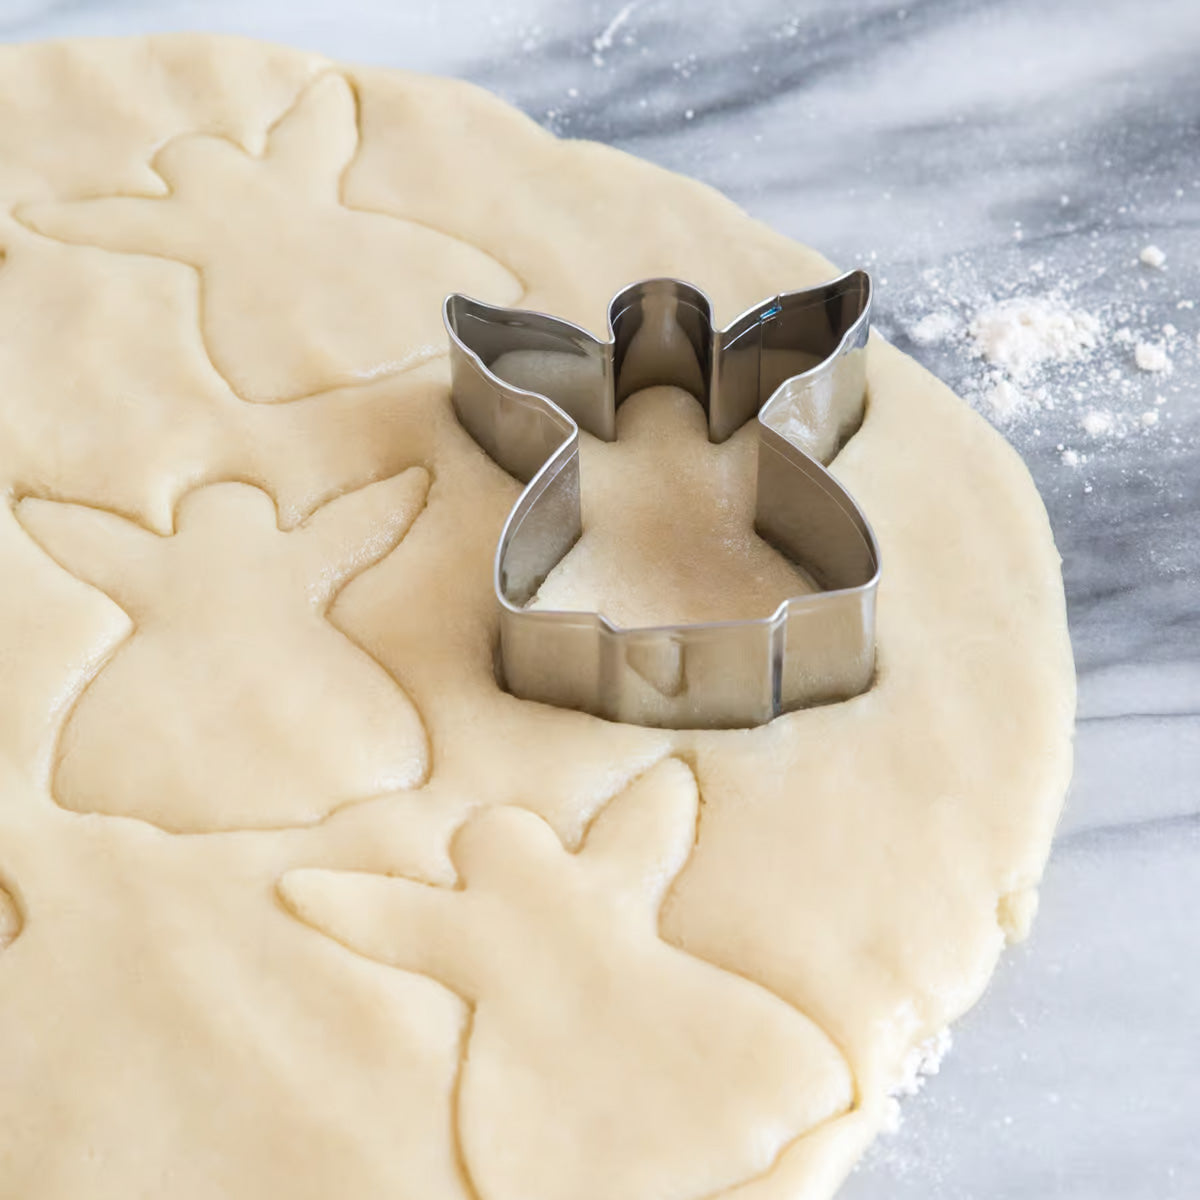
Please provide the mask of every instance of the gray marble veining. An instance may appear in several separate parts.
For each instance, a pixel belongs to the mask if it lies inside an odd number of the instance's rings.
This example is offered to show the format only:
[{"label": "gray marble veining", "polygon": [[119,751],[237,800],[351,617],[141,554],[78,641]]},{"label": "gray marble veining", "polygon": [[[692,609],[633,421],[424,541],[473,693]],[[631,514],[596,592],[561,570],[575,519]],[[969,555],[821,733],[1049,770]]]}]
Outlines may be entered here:
[{"label": "gray marble veining", "polygon": [[[848,1199],[1169,1200],[1200,1195],[1200,476],[1200,13],[1196,0],[876,0],[717,4],[452,0],[418,5],[375,0],[322,5],[273,0],[3,0],[0,39],[201,28],[272,38],[346,58],[464,76],[495,90],[559,133],[604,140],[714,184],[761,218],[847,265],[868,264],[879,282],[878,327],[960,391],[978,390],[981,367],[959,344],[923,345],[912,337],[917,319],[956,300],[964,314],[998,296],[1059,291],[1115,329],[1153,338],[1174,324],[1171,374],[1138,372],[1129,343],[1108,339],[1085,375],[1046,377],[1048,389],[1076,387],[1078,401],[1002,426],[1029,465],[1046,501],[1061,550],[1081,686],[1077,774],[1044,889],[1033,941],[1007,956],[985,1000],[956,1027],[957,1048],[922,1095],[905,1102],[901,1131],[881,1141],[845,1188]],[[1087,406],[1117,415],[1161,414],[1161,420],[1106,438],[1080,428]],[[1167,270],[1141,268],[1136,255],[1149,242],[1167,252]]]}]

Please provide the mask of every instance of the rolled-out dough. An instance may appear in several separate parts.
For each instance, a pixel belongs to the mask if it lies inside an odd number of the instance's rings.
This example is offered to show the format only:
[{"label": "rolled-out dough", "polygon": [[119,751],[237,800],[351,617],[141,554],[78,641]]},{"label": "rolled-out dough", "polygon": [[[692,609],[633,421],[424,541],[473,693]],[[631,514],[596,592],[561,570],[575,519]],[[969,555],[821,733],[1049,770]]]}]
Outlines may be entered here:
[{"label": "rolled-out dough", "polygon": [[[1017,455],[969,408],[878,336],[870,344],[868,416],[832,466],[871,517],[883,551],[877,682],[865,696],[738,732],[675,732],[615,725],[509,698],[493,679],[492,549],[518,489],[458,427],[449,405],[439,300],[452,289],[602,327],[607,299],[631,279],[673,274],[706,289],[722,322],[769,293],[831,278],[831,263],[759,225],[713,191],[602,146],[559,141],[490,96],[459,82],[338,66],[308,54],[215,37],[164,37],[0,49],[0,926],[0,1195],[32,1200],[263,1200],[708,1200],[827,1198],[874,1133],[907,1052],[977,999],[1006,940],[1023,934],[1069,775],[1074,686],[1058,560],[1042,505]],[[708,447],[682,394],[662,389],[631,402],[614,446],[586,445],[587,531],[542,599],[615,607],[631,618],[768,611],[796,581],[749,532],[752,462],[743,439]]]}]

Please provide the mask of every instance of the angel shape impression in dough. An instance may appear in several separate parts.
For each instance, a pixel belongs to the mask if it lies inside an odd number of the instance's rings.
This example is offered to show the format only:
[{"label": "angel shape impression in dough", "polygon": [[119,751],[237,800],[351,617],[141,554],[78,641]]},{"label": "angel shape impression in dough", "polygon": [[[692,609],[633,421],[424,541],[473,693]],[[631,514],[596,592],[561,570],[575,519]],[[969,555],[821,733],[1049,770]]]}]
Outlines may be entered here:
[{"label": "angel shape impression in dough", "polygon": [[273,499],[248,483],[218,483],[195,489],[178,502],[174,535],[164,537],[103,509],[29,498],[19,502],[16,516],[30,535],[64,568],[107,594],[128,614],[134,627],[82,691],[62,730],[51,783],[56,800],[68,809],[139,817],[176,833],[307,824],[352,801],[423,783],[430,753],[422,720],[394,677],[325,617],[342,585],[392,551],[424,506],[429,483],[425,469],[415,468],[333,499],[290,532],[279,529]]},{"label": "angel shape impression in dough", "polygon": [[658,917],[665,894],[691,854],[697,832],[698,794],[694,777],[684,763],[669,759],[638,780],[600,813],[578,853],[568,853],[550,827],[532,812],[510,807],[481,809],[458,831],[450,849],[460,886],[449,889],[395,877],[310,869],[291,871],[280,880],[281,897],[298,917],[367,957],[438,980],[470,1003],[474,1015],[465,1046],[458,1091],[457,1126],[464,1163],[482,1200],[695,1200],[765,1172],[787,1143],[852,1105],[854,1088],[846,1062],[828,1037],[809,1019],[764,988],[684,952],[659,938]]},{"label": "angel shape impression in dough", "polygon": [[269,133],[262,157],[252,156],[225,137],[186,133],[164,144],[152,162],[167,187],[162,196],[115,196],[30,206],[17,214],[34,230],[62,241],[179,260],[200,272],[202,332],[212,361],[236,393],[250,401],[285,401],[408,369],[445,351],[440,302],[449,291],[461,291],[501,304],[512,304],[524,291],[516,277],[490,254],[448,233],[396,216],[352,208],[342,201],[342,178],[359,145],[357,97],[345,77],[329,73],[312,82]]}]

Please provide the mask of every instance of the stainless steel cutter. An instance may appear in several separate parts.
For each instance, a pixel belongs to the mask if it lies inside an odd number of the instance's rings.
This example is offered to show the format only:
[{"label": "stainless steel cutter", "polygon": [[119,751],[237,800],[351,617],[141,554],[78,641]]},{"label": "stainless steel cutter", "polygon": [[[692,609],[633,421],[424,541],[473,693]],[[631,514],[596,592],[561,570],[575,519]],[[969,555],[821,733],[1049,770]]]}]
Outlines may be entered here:
[{"label": "stainless steel cutter", "polygon": [[[495,557],[494,582],[501,615],[498,670],[502,685],[517,697],[587,712],[614,721],[675,728],[754,726],[789,710],[851,698],[869,688],[874,669],[874,609],[881,561],[873,530],[851,496],[825,467],[863,421],[871,284],[867,273],[855,270],[820,286],[773,296],[718,330],[707,295],[677,279],[651,279],[626,287],[609,302],[609,337],[602,341],[575,324],[540,313],[497,307],[455,293],[445,300],[454,407],[460,423],[499,466],[526,485],[504,527]],[[620,628],[597,612],[527,609],[545,578],[582,535],[579,429],[609,442],[616,437],[616,409],[634,391],[662,383],[690,390],[705,407],[711,441],[721,442],[754,417],[758,436],[756,528],[761,536],[810,575],[822,591],[789,599],[760,619],[636,628]]]}]

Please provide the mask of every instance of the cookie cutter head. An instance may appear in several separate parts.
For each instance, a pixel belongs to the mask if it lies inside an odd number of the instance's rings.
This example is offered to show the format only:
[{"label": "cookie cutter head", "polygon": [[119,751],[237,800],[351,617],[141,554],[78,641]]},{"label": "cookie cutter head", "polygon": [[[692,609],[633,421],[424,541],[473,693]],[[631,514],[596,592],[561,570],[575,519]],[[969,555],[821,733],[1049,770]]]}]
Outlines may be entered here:
[{"label": "cookie cutter head", "polygon": [[[602,341],[578,325],[541,313],[497,307],[455,293],[446,298],[443,317],[449,335],[452,403],[461,425],[496,463],[525,486],[503,528],[494,563],[494,584],[500,610],[498,675],[512,695],[623,722],[673,728],[729,728],[764,724],[785,711],[850,698],[868,689],[874,672],[874,615],[881,560],[874,533],[855,501],[825,467],[863,421],[871,284],[866,272],[852,271],[823,285],[773,296],[719,329],[708,296],[680,279],[656,278],[633,284],[615,295],[608,308],[609,336]],[[710,441],[721,442],[754,417],[758,440],[756,526],[759,535],[808,573],[820,591],[789,598],[763,618],[624,629],[596,612],[527,608],[550,571],[582,536],[580,430],[609,442],[616,438],[616,409],[633,392],[660,383],[691,391],[706,410]]]}]

